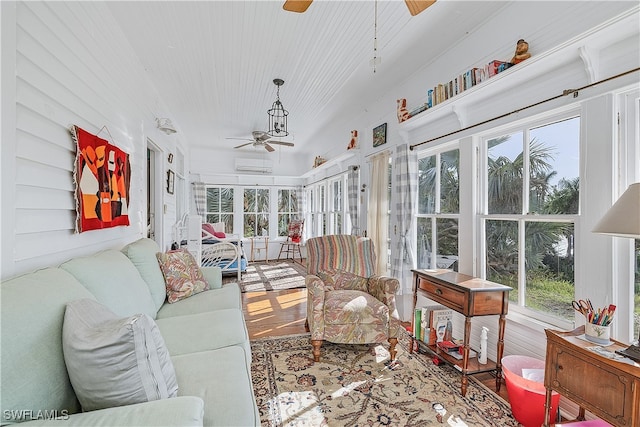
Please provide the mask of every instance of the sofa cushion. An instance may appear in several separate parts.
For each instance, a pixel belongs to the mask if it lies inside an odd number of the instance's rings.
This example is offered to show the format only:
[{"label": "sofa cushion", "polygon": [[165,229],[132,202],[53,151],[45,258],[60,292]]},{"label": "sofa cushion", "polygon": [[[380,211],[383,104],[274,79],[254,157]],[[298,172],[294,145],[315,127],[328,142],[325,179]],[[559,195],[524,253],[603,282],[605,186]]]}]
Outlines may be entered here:
[{"label": "sofa cushion", "polygon": [[242,308],[240,287],[237,283],[227,283],[219,289],[211,289],[188,298],[177,302],[173,304],[166,304],[157,312],[157,319],[188,315],[216,310],[233,308],[240,309]]},{"label": "sofa cushion", "polygon": [[248,334],[241,309],[225,309],[157,320],[158,327],[165,340],[169,353],[172,357],[180,354],[193,353],[221,348],[234,345],[241,346],[245,352],[245,358],[250,361],[251,357],[251,352]]},{"label": "sofa cushion", "polygon": [[162,426],[203,427],[204,403],[200,397],[192,396],[180,396],[170,399],[165,399],[118,407],[109,408],[81,413],[74,414],[69,417],[61,417],[57,419],[48,419],[28,422],[20,426],[31,426],[35,425],[53,427],[57,426],[70,427],[105,426],[132,427],[155,427]]},{"label": "sofa cushion", "polygon": [[2,342],[0,348],[0,394],[1,424],[12,421],[10,410],[23,411],[58,411],[66,410],[70,413],[77,413],[80,409],[68,376],[63,356],[62,345],[62,332],[64,313],[67,302],[81,298],[93,298],[90,292],[85,288],[69,273],[57,268],[48,268],[3,281],[0,286],[0,316],[2,328]]},{"label": "sofa cushion", "polygon": [[123,317],[144,313],[155,319],[157,310],[148,287],[133,264],[122,252],[115,250],[108,250],[88,257],[78,257],[64,263],[59,267],[70,273],[95,296],[97,301],[104,305],[117,315]]},{"label": "sofa cushion", "polygon": [[244,351],[239,346],[231,346],[215,350],[181,355],[172,357],[179,386],[179,396],[193,395],[202,397],[204,401],[204,426],[260,426],[260,421],[252,385],[250,372]]},{"label": "sofa cushion", "polygon": [[79,299],[67,304],[62,332],[64,357],[73,387],[84,412],[89,411],[174,397],[178,394],[174,369],[161,334],[152,318],[145,314],[139,314],[124,318],[120,318],[98,302],[90,299]]},{"label": "sofa cushion", "polygon": [[350,272],[338,270],[329,270],[327,271],[319,271],[316,275],[322,279],[325,284],[330,286],[336,290],[355,290],[367,292],[367,286],[368,278],[362,277]]},{"label": "sofa cushion", "polygon": [[130,260],[138,270],[142,278],[146,282],[157,310],[163,305],[167,297],[164,277],[160,268],[156,255],[160,250],[159,246],[154,240],[147,238],[142,238],[125,246],[122,251]]},{"label": "sofa cushion", "polygon": [[161,270],[165,279],[167,296],[167,302],[173,303],[209,289],[209,284],[205,279],[200,269],[198,264],[191,253],[186,250],[173,250],[164,253],[160,252],[157,255]]}]

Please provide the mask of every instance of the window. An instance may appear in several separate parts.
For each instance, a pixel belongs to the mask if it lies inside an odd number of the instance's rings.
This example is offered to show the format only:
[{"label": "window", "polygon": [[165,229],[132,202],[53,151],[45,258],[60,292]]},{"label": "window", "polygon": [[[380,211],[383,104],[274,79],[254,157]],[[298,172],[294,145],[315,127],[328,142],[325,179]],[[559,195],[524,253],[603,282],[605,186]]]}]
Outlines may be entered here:
[{"label": "window", "polygon": [[225,222],[225,233],[233,233],[234,203],[234,189],[227,187],[207,187],[206,200],[206,222],[211,223]]},{"label": "window", "polygon": [[278,236],[288,236],[288,225],[292,219],[299,217],[297,197],[295,190],[291,189],[278,189]]},{"label": "window", "polygon": [[330,193],[328,218],[330,234],[343,234],[344,232],[345,199],[345,195],[343,190],[344,186],[344,178],[342,176],[338,179],[329,182]]},{"label": "window", "polygon": [[421,269],[442,268],[448,268],[458,272],[458,234],[459,200],[459,149],[438,152],[420,158],[418,162],[418,204],[417,227],[418,244],[417,253],[417,267]]},{"label": "window", "polygon": [[269,232],[269,189],[252,189],[244,188],[244,228],[244,237],[266,236]]},{"label": "window", "polygon": [[573,322],[576,315],[570,304],[574,296],[574,248],[575,240],[574,223],[579,211],[579,143],[580,117],[572,117],[557,121],[525,126],[504,134],[484,140],[484,171],[485,175],[484,214],[481,220],[485,238],[483,247],[484,271],[486,279],[514,287],[509,299],[519,306],[528,308],[532,316],[549,316]]}]

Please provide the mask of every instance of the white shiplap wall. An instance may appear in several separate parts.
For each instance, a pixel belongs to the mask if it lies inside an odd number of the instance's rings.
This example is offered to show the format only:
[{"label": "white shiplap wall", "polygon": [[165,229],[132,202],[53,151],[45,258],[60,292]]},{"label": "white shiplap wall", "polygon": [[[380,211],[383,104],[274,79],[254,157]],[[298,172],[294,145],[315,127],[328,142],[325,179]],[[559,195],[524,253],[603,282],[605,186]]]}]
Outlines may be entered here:
[{"label": "white shiplap wall", "polygon": [[[144,235],[146,227],[146,137],[152,138],[162,150],[175,152],[175,147],[179,142],[176,136],[169,137],[155,129],[155,117],[167,115],[156,91],[148,82],[145,72],[112,19],[104,4],[91,2],[2,2],[2,279],[36,268],[58,264],[70,258],[108,248],[117,248]],[[92,133],[98,133],[103,126],[108,127],[100,135],[130,154],[132,173],[129,213],[131,226],[74,234],[75,208],[73,175],[75,147],[68,130],[73,123]],[[162,242],[169,241],[173,216],[163,226]],[[163,198],[163,204],[176,205],[160,184],[158,196]]]}]

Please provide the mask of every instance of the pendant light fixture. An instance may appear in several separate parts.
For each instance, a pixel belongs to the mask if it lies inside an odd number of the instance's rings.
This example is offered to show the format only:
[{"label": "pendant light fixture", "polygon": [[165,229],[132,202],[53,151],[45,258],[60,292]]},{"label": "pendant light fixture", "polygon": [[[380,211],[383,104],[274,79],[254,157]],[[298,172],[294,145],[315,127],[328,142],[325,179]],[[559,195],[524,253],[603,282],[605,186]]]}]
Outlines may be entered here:
[{"label": "pendant light fixture", "polygon": [[374,5],[374,36],[373,53],[373,57],[370,61],[370,65],[373,69],[374,74],[376,72],[376,68],[381,62],[382,58],[377,56],[377,0],[375,0]]},{"label": "pendant light fixture", "polygon": [[272,104],[272,108],[268,110],[269,125],[268,134],[273,137],[282,137],[288,135],[287,122],[288,111],[285,110],[279,98],[279,89],[285,82],[281,79],[277,78],[272,81],[277,87],[277,96],[276,101]]}]

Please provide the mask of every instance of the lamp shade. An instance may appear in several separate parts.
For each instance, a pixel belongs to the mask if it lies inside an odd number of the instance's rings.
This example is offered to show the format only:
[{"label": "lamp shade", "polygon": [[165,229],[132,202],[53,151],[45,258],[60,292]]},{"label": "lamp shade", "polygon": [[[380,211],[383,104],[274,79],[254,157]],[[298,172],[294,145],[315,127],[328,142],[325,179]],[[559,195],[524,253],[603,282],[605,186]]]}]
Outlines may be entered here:
[{"label": "lamp shade", "polygon": [[596,233],[607,234],[622,237],[626,237],[640,239],[640,182],[632,184],[606,213],[593,230]]}]

